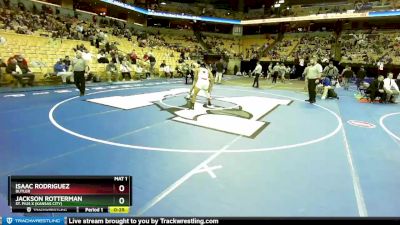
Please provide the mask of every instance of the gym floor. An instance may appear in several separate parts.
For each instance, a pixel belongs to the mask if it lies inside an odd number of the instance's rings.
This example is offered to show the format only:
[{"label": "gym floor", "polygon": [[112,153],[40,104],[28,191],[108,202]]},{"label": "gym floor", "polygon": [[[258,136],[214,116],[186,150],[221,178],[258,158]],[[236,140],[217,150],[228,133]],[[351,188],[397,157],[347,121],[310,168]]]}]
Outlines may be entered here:
[{"label": "gym floor", "polygon": [[194,110],[185,110],[185,97],[190,87],[180,79],[166,80],[148,80],[143,82],[89,85],[85,97],[78,97],[78,92],[73,85],[58,87],[43,87],[32,89],[4,90],[0,94],[0,215],[12,215],[7,206],[7,175],[133,175],[133,203],[131,215],[142,216],[320,216],[328,217],[345,216],[400,216],[400,104],[378,104],[360,103],[354,98],[355,91],[336,90],[340,99],[317,100],[315,105],[303,101],[307,98],[300,81],[289,81],[285,84],[272,85],[261,79],[261,89],[251,88],[252,78],[227,78],[222,85],[216,85],[212,93],[213,107],[206,106],[204,97],[199,96]]}]

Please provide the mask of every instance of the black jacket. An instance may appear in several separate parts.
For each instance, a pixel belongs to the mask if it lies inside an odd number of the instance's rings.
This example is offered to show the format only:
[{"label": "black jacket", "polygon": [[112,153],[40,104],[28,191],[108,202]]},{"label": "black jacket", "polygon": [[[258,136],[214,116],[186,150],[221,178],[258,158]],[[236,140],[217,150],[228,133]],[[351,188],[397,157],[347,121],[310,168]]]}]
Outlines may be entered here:
[{"label": "black jacket", "polygon": [[369,91],[371,91],[375,92],[379,90],[379,89],[383,89],[384,82],[383,81],[379,82],[378,79],[375,79],[368,88]]}]

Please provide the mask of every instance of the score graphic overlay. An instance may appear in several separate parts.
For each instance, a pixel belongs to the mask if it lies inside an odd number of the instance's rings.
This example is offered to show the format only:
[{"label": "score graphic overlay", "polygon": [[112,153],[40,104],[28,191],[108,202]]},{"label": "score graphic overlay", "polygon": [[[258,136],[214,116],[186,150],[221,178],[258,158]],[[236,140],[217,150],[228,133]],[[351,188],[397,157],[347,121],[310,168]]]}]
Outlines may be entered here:
[{"label": "score graphic overlay", "polygon": [[129,213],[129,208],[132,204],[132,177],[130,176],[32,176],[8,176],[9,192],[8,204],[11,208],[12,212],[37,213],[47,212],[68,213]]}]

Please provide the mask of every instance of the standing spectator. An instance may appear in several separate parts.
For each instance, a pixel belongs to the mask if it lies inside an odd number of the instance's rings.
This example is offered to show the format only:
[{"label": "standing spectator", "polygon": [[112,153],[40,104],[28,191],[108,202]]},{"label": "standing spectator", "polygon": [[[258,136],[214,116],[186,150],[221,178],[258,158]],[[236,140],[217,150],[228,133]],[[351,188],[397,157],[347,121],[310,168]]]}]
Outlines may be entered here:
[{"label": "standing spectator", "polygon": [[222,57],[216,64],[216,76],[215,83],[221,84],[222,76],[222,75],[224,71],[224,65]]},{"label": "standing spectator", "polygon": [[273,63],[272,62],[270,63],[269,64],[267,73],[267,77],[265,78],[270,79],[272,76],[274,71],[273,70]]},{"label": "standing spectator", "polygon": [[335,79],[339,75],[339,71],[337,67],[335,66],[334,65],[332,60],[331,62],[330,60],[329,65],[326,66],[323,71],[324,75],[328,77],[330,80]]},{"label": "standing spectator", "polygon": [[288,72],[287,66],[286,68],[283,62],[281,62],[280,65],[279,69],[280,71],[280,76],[283,84],[284,83],[285,83],[286,78],[286,74],[290,71],[290,68]]},{"label": "standing spectator", "polygon": [[343,70],[341,75],[343,79],[343,82],[344,90],[348,90],[349,89],[349,85],[350,79],[354,76],[354,72],[352,71],[350,66],[348,64],[344,70]]},{"label": "standing spectator", "polygon": [[74,79],[76,87],[78,88],[80,92],[80,96],[84,96],[85,92],[85,72],[87,68],[88,67],[86,62],[82,57],[82,53],[78,51],[76,54],[76,58],[73,60],[72,64],[74,76]]},{"label": "standing spectator", "polygon": [[366,76],[366,71],[363,65],[362,64],[358,72],[357,73],[356,78],[357,78],[356,82],[357,88],[359,88],[362,81],[363,81]]},{"label": "standing spectator", "polygon": [[308,86],[309,98],[308,100],[304,100],[309,102],[312,104],[316,102],[316,84],[319,83],[318,80],[321,76],[322,72],[323,72],[322,67],[317,61],[316,58],[312,58],[311,60],[310,58],[310,65],[307,70],[305,75],[307,80],[308,80]]},{"label": "standing spectator", "polygon": [[276,63],[272,70],[273,71],[272,74],[272,83],[276,83],[275,84],[277,83],[277,78],[279,77],[281,72],[279,63]]},{"label": "standing spectator", "polygon": [[234,67],[234,72],[235,76],[238,72],[240,72],[238,67],[236,64]]},{"label": "standing spectator", "polygon": [[304,86],[304,91],[307,92],[308,92],[308,80],[306,76],[307,72],[308,74],[308,69],[309,69],[311,65],[309,62],[306,67],[304,69],[302,75],[304,78],[305,83]]},{"label": "standing spectator", "polygon": [[384,64],[383,60],[379,60],[377,63],[378,75],[382,75],[384,68]]},{"label": "standing spectator", "polygon": [[254,81],[252,86],[258,88],[259,88],[259,76],[260,76],[262,71],[262,67],[259,61],[258,61],[254,70],[252,73],[255,75]]},{"label": "standing spectator", "polygon": [[111,80],[111,76],[114,76],[115,77],[115,81],[118,81],[118,70],[116,64],[112,61],[110,61],[106,67],[106,71],[108,82],[109,82],[113,81]]},{"label": "standing spectator", "polygon": [[386,94],[386,102],[395,103],[396,103],[396,99],[399,94],[400,94],[399,89],[399,88],[396,83],[396,81],[397,80],[393,79],[393,73],[389,72],[387,77],[383,81],[384,84],[383,87]]},{"label": "standing spectator", "polygon": [[154,67],[156,63],[156,59],[152,53],[150,53],[148,58],[150,63],[150,73],[152,77],[154,74]]}]

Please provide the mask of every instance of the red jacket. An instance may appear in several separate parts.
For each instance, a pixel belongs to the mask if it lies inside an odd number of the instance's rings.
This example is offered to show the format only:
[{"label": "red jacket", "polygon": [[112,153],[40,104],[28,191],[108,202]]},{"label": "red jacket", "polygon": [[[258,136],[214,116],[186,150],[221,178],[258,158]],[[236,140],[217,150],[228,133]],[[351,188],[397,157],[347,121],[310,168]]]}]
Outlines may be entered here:
[{"label": "red jacket", "polygon": [[[17,60],[18,56],[19,55],[14,55],[14,56],[9,58],[7,62],[7,64],[10,64],[12,59],[13,59]],[[24,57],[22,63],[22,64],[27,67],[28,67],[28,62]]]}]

